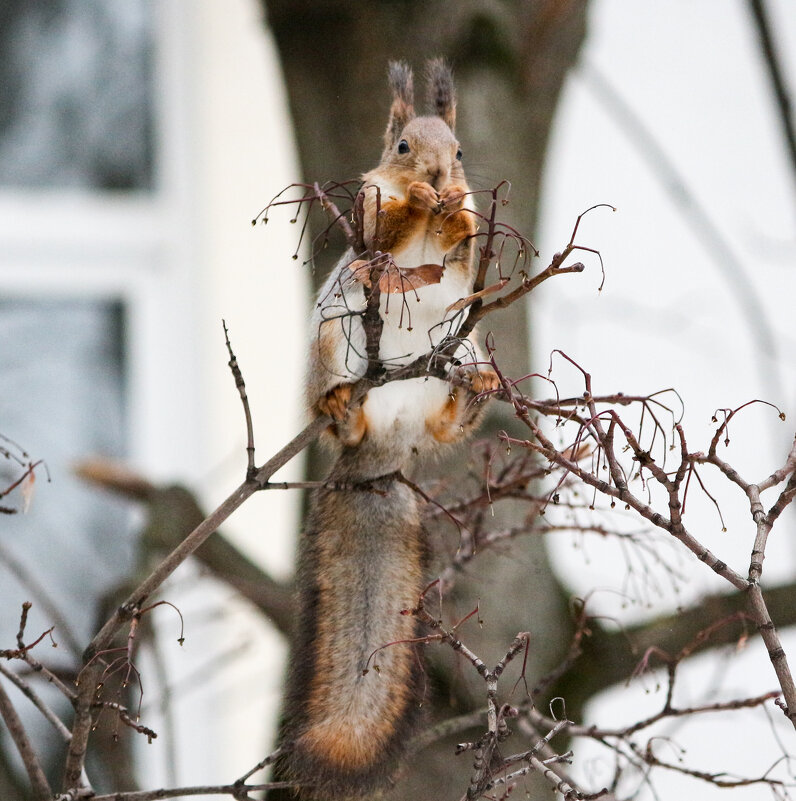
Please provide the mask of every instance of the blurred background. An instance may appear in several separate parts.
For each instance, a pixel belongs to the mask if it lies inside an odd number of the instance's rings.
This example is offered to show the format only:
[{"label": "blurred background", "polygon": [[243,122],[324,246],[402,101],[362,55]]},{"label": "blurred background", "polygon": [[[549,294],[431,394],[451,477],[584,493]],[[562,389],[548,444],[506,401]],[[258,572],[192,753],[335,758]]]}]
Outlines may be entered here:
[{"label": "blurred background", "polygon": [[[157,487],[179,483],[209,511],[245,477],[245,427],[224,344],[223,317],[247,382],[260,464],[302,427],[301,377],[313,280],[287,211],[254,228],[250,220],[291,181],[354,178],[377,161],[388,102],[383,74],[389,58],[422,59],[442,52],[454,65],[460,90],[459,129],[470,184],[482,190],[512,180],[507,219],[536,242],[539,270],[567,243],[578,213],[605,202],[583,219],[576,241],[601,253],[605,280],[596,254],[583,252],[586,272],[547,283],[526,307],[495,323],[499,361],[510,374],[547,373],[551,351],[559,347],[593,375],[595,392],[647,393],[676,386],[691,450],[707,449],[715,410],[763,397],[788,417],[758,405],[738,419],[726,457],[751,481],[781,466],[792,440],[795,411],[796,169],[769,69],[777,63],[787,92],[796,82],[796,11],[788,0],[759,3],[720,0],[412,3],[279,2],[268,0],[3,0],[0,13],[0,436],[11,457],[0,463],[3,487],[14,481],[22,461],[43,459],[26,514],[20,489],[0,501],[20,512],[0,517],[0,649],[13,647],[22,601],[33,601],[27,632],[34,637],[57,621],[58,651],[37,651],[67,677],[117,592],[149,562],[139,543],[152,509],[79,480],[73,466],[96,455],[121,462]],[[283,636],[206,563],[197,561],[179,570],[163,595],[178,605],[186,620],[185,645],[178,647],[179,618],[164,606],[153,615],[152,647],[141,654],[144,717],[161,735],[152,745],[129,743],[129,770],[112,770],[108,754],[96,754],[97,785],[123,789],[231,781],[258,761],[273,744],[285,648]],[[704,566],[672,549],[673,568],[663,576],[625,558],[618,545],[566,534],[546,542],[517,543],[512,609],[498,622],[500,598],[484,596],[484,658],[500,655],[516,630],[532,630],[541,644],[534,669],[544,673],[566,647],[566,597],[592,592],[595,612],[629,627],[673,613],[725,588]],[[793,731],[756,709],[715,728],[670,726],[659,735],[676,739],[670,756],[702,770],[761,775],[793,743]],[[302,501],[297,494],[256,495],[223,528],[230,543],[277,582],[288,582]],[[764,692],[777,686],[764,650],[754,637],[743,653],[723,649],[692,659],[683,671],[681,704]],[[694,497],[687,522],[700,539],[743,574],[752,544],[745,499],[715,483],[725,525],[705,497]],[[615,690],[595,680],[574,709],[587,720],[615,726],[661,706],[655,676]],[[678,773],[658,771],[651,783],[630,775],[620,798],[718,797],[720,790]],[[786,587],[795,581],[792,513],[770,544],[765,580]],[[598,789],[613,770],[612,756],[586,744],[577,753],[573,773]],[[22,799],[15,756],[2,729],[1,797]],[[563,396],[583,391],[578,372],[555,359],[553,375]],[[761,41],[759,7],[763,7],[777,56],[773,63]],[[756,799],[769,791],[754,786],[733,791],[733,798]],[[27,713],[24,719],[41,740],[50,736],[42,721]],[[298,479],[305,468],[299,459],[279,477]],[[52,742],[51,770],[57,775],[62,757]],[[452,786],[441,770],[427,785]],[[796,637],[785,631],[785,649],[794,654]],[[331,262],[318,258],[319,276]]]}]

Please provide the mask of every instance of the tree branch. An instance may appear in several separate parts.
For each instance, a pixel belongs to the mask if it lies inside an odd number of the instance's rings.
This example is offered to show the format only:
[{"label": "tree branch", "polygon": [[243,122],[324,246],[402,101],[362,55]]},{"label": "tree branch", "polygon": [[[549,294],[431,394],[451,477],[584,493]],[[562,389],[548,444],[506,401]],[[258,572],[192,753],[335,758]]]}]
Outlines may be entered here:
[{"label": "tree branch", "polygon": [[796,133],[794,126],[790,94],[786,85],[784,74],[778,54],[765,5],[764,0],[748,0],[748,4],[759,40],[762,57],[767,69],[775,101],[782,133],[790,159],[792,180],[796,181]]},{"label": "tree branch", "polygon": [[49,801],[52,797],[52,791],[42,768],[37,754],[30,741],[22,723],[8,695],[0,681],[0,715],[3,719],[20,756],[30,781],[35,797],[39,801]]},{"label": "tree branch", "polygon": [[328,417],[321,416],[315,420],[259,469],[253,477],[247,479],[185,538],[135,589],[95,636],[84,652],[84,667],[78,678],[79,689],[75,705],[75,716],[72,731],[72,740],[67,756],[64,775],[64,791],[76,787],[82,773],[88,741],[92,726],[91,719],[92,704],[103,666],[97,657],[110,646],[114,638],[125,623],[129,622],[146,601],[188,556],[195,552],[230,515],[279,469],[311,443],[331,421]]}]

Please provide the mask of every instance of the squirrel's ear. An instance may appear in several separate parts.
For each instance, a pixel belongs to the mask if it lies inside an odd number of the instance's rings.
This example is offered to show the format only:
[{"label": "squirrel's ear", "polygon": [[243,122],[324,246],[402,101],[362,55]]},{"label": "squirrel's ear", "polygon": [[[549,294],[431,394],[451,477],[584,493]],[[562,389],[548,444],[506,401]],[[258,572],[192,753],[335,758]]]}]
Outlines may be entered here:
[{"label": "squirrel's ear", "polygon": [[428,103],[433,113],[442,118],[452,131],[455,129],[456,109],[456,98],[452,72],[441,57],[427,61],[427,70]]},{"label": "squirrel's ear", "polygon": [[413,75],[410,67],[404,62],[390,62],[388,70],[389,82],[393,97],[387,128],[385,132],[385,144],[388,149],[396,144],[401,133],[408,122],[415,117],[414,102]]}]

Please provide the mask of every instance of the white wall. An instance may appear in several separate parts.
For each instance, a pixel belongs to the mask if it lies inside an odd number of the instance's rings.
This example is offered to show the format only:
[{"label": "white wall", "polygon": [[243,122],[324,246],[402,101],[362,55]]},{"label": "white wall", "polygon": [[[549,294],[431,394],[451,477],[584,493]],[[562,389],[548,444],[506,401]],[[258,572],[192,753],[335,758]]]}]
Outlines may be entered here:
[{"label": "white wall", "polygon": [[[793,439],[796,399],[794,300],[796,293],[793,177],[785,153],[746,4],[683,0],[664,3],[599,0],[592,8],[584,62],[599,70],[644,121],[736,253],[761,301],[778,353],[761,353],[742,312],[742,298],[728,287],[726,263],[716,264],[692,229],[693,212],[681,210],[582,72],[569,80],[558,119],[546,176],[541,263],[567,243],[576,215],[597,202],[611,203],[618,211],[597,210],[584,219],[577,242],[600,250],[606,267],[606,287],[599,293],[599,261],[587,252],[574,256],[587,264],[587,273],[550,282],[534,297],[534,369],[546,375],[550,351],[559,347],[592,374],[594,393],[647,393],[674,386],[685,402],[684,426],[691,451],[708,449],[714,410],[761,397],[777,404],[788,416],[784,424],[770,407],[754,406],[737,419],[725,457],[749,480],[759,480],[781,465]],[[619,548],[566,536],[554,544],[555,565],[574,592],[600,587],[589,605],[595,611],[626,622],[672,611],[703,593],[730,589],[699,562],[665,543],[655,546],[679,574],[677,595],[664,582],[660,593],[637,562],[635,601],[623,586],[628,572]],[[731,735],[726,724],[666,728],[685,747],[684,766],[762,774],[780,753],[765,715],[758,711],[725,718],[742,736]],[[776,688],[776,680],[761,641],[752,635],[744,654],[699,659],[682,672],[682,685],[674,702],[681,704],[707,697],[741,697]],[[701,471],[720,503],[729,529],[724,533],[713,505],[691,487],[685,524],[698,538],[742,574],[746,574],[753,538],[746,499],[712,471]],[[659,708],[663,698],[652,678],[607,694],[591,706],[592,722],[618,724]],[[796,15],[792,2],[769,2],[791,89],[796,88]],[[770,540],[763,586],[793,577],[792,515]],[[723,797],[723,792],[660,770],[658,797]],[[575,769],[605,780],[613,765],[609,755],[596,749],[577,750]],[[583,390],[577,374],[558,361],[553,375],[563,395]],[[768,791],[754,787],[733,791],[733,799],[759,799]],[[661,757],[677,762],[677,749],[661,746]],[[796,637],[786,632],[785,647],[793,656]],[[785,718],[774,708],[773,717],[781,724]]]},{"label": "white wall", "polygon": [[[257,0],[204,0],[189,4],[165,2],[159,6],[167,45],[163,57],[170,86],[163,86],[168,136],[188,151],[171,153],[172,186],[184,228],[174,232],[186,257],[184,290],[192,297],[191,336],[197,370],[178,392],[196,409],[192,456],[179,473],[198,491],[208,511],[219,503],[246,477],[246,433],[241,403],[230,372],[221,321],[225,320],[244,377],[254,422],[258,465],[300,431],[304,412],[299,387],[305,348],[303,309],[307,307],[305,271],[291,258],[296,230],[284,215],[267,226],[252,227],[251,220],[275,193],[299,176],[274,46],[266,33]],[[176,620],[159,615],[160,651],[172,671],[173,731],[164,717],[164,740],[140,749],[147,786],[153,786],[157,764],[166,783],[214,783],[236,778],[258,761],[270,746],[278,710],[284,642],[228,589],[198,578],[195,568],[180,568],[165,596],[179,604],[188,624],[184,646],[175,645]],[[223,526],[224,533],[279,578],[289,574],[298,519],[297,494],[272,492],[255,496]],[[301,459],[283,470],[285,479],[301,476]],[[167,738],[179,744],[173,757]],[[167,107],[177,93],[178,109]]]}]

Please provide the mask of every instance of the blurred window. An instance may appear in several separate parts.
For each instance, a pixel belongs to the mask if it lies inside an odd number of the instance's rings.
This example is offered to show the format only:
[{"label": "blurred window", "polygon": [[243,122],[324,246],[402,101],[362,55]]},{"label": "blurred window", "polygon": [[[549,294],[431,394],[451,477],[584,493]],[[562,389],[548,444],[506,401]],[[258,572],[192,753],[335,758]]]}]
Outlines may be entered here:
[{"label": "blurred window", "polygon": [[[47,465],[36,469],[35,489],[27,512],[22,513],[22,492],[11,495],[9,504],[18,514],[3,516],[0,544],[35,576],[49,578],[43,586],[84,644],[97,623],[91,611],[97,599],[127,573],[134,561],[128,535],[128,507],[108,496],[89,489],[72,475],[72,464],[89,453],[122,454],[124,447],[124,371],[122,310],[119,303],[78,299],[22,299],[0,300],[0,341],[12,346],[0,349],[0,369],[4,390],[0,395],[0,419],[4,432],[29,453],[31,461],[42,457]],[[2,637],[9,643],[17,622],[22,599],[34,602],[31,635],[38,636],[37,624],[43,629],[57,622],[48,619],[39,590],[34,591],[0,563],[2,609]],[[18,464],[8,459],[0,463],[0,482],[6,488],[21,471]],[[55,638],[61,643],[62,631]]]},{"label": "blurred window", "polygon": [[[156,172],[153,61],[156,17],[150,0],[1,0],[0,5],[0,382],[0,431],[50,468],[51,484],[43,467],[36,471],[36,493],[25,515],[19,489],[1,503],[21,511],[0,517],[0,543],[9,561],[22,565],[21,571],[0,560],[0,606],[7,611],[0,624],[0,648],[11,645],[21,600],[33,601],[30,635],[51,624],[40,596],[47,593],[84,639],[96,626],[97,604],[105,591],[134,569],[129,505],[88,487],[73,477],[73,463],[92,454],[122,460],[130,456],[134,399],[128,376],[133,344],[125,324],[139,305],[162,293],[157,265],[159,220],[163,209]],[[35,590],[20,580],[20,573],[48,577],[48,585]],[[5,488],[19,466],[0,458],[0,472]]]},{"label": "blurred window", "polygon": [[2,0],[0,10],[0,186],[140,190],[150,189],[153,181],[153,154],[151,82],[152,42],[152,15],[147,0]]}]

